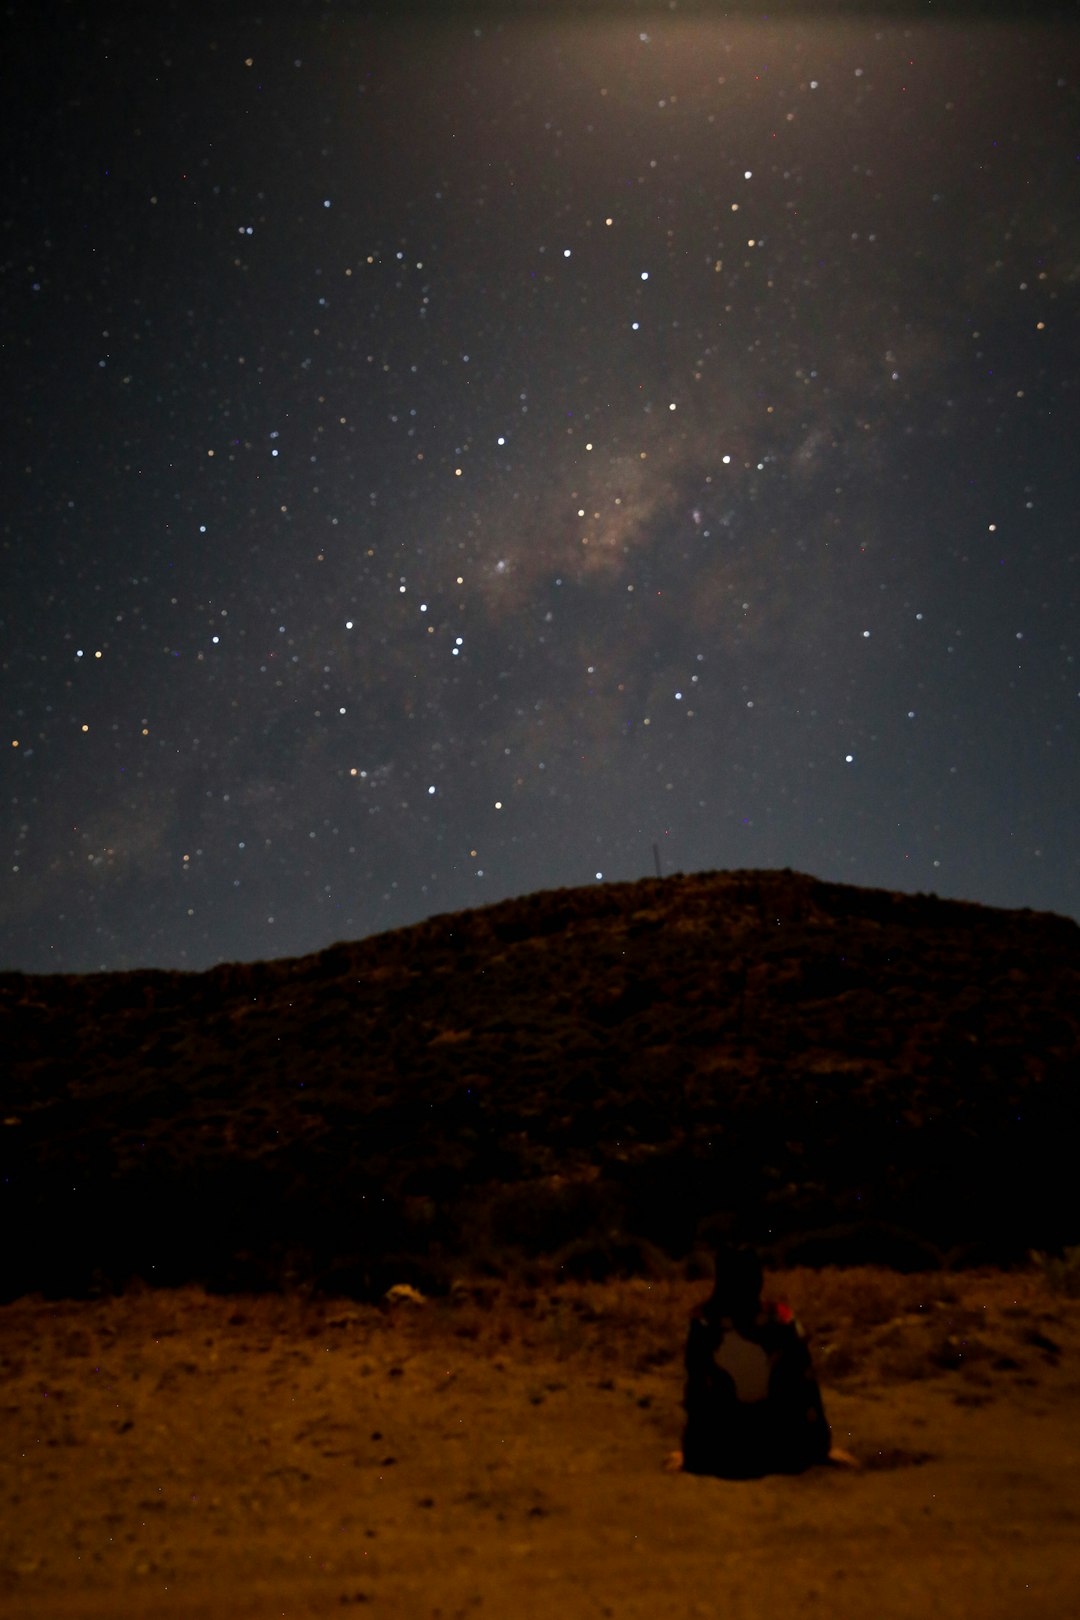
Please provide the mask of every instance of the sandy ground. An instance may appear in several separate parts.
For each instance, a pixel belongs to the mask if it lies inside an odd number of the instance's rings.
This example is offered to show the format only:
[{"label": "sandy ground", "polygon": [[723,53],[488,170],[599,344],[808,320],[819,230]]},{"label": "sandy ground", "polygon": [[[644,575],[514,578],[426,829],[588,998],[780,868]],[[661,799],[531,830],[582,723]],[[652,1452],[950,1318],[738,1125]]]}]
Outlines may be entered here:
[{"label": "sandy ground", "polygon": [[382,1311],[343,1301],[215,1298],[194,1290],[138,1293],[92,1303],[17,1302],[0,1309],[0,1617],[316,1617],[353,1611],[399,1616],[623,1617],[825,1615],[843,1617],[1075,1617],[1080,1605],[1080,1301],[1051,1292],[1040,1274],[986,1272],[910,1279],[867,1270],[773,1277],[769,1289],[790,1299],[811,1332],[835,1439],[865,1465],[737,1484],[664,1472],[664,1456],[679,1443],[682,1339],[688,1310],[704,1286],[681,1281],[462,1291],[454,1300]]}]

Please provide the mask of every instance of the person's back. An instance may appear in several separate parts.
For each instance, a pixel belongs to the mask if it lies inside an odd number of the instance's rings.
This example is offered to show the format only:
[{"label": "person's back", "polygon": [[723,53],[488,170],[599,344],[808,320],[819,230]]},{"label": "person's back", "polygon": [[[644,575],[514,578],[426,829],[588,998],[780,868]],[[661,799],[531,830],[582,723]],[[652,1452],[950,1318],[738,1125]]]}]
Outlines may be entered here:
[{"label": "person's back", "polygon": [[799,1472],[830,1457],[830,1433],[805,1337],[787,1305],[761,1300],[762,1272],[757,1256],[747,1249],[719,1250],[714,1293],[692,1317],[686,1348],[685,1428],[681,1466],[687,1471],[741,1479],[773,1472]]}]

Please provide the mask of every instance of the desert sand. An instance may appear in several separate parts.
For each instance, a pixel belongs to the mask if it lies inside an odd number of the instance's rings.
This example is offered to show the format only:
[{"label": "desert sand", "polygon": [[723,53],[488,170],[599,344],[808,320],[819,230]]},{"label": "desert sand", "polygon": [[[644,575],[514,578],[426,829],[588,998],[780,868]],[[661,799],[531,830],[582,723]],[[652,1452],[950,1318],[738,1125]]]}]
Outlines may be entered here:
[{"label": "desert sand", "polygon": [[1080,1303],[1036,1268],[900,1276],[877,1268],[772,1274],[768,1291],[790,1299],[810,1334],[834,1438],[864,1466],[737,1483],[664,1472],[680,1434],[681,1354],[687,1313],[708,1285],[676,1277],[565,1286],[540,1277],[459,1286],[448,1298],[382,1308],[313,1296],[223,1297],[187,1287],[85,1301],[17,1300],[0,1308],[3,1432],[0,1454],[0,1617],[22,1620],[104,1617],[317,1617],[332,1615],[579,1617],[806,1615],[1066,1619],[1080,1608]]}]

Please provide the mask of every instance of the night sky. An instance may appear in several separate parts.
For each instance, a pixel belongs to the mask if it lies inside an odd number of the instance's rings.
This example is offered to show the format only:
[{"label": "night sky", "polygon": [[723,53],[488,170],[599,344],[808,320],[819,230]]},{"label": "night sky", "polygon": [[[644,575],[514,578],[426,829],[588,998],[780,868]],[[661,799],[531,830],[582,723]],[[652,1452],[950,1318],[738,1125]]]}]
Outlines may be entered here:
[{"label": "night sky", "polygon": [[494,10],[388,24],[316,9],[243,22],[194,6],[130,24],[21,25],[9,50],[2,238],[5,432],[0,623],[4,757],[0,966],[36,971],[182,967],[292,954],[541,888],[635,878],[670,871],[785,866],[841,881],[1080,915],[1077,560],[1080,501],[1080,118],[1075,30],[966,23],[684,17],[638,7],[530,20]]}]

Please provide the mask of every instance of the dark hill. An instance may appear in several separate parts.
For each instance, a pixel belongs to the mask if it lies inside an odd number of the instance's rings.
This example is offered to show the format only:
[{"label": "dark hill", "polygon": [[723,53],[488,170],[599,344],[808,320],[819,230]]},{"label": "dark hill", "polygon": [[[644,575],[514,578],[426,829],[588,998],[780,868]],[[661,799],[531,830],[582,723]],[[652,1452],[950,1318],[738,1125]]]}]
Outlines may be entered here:
[{"label": "dark hill", "polygon": [[685,1255],[704,1226],[733,1232],[790,1258],[877,1258],[910,1265],[942,1255],[1003,1261],[1080,1239],[1074,1147],[1080,1038],[1080,928],[1058,917],[827,884],[789,872],[737,872],[542,893],[296,959],[219,967],[202,975],[151,971],[86,977],[0,975],[0,1016],[7,1071],[0,1108],[0,1208],[5,1236],[0,1292],[75,1292],[144,1279],[250,1288],[303,1280],[357,1292],[524,1255],[559,1253],[569,1270],[636,1264],[653,1249]]}]

